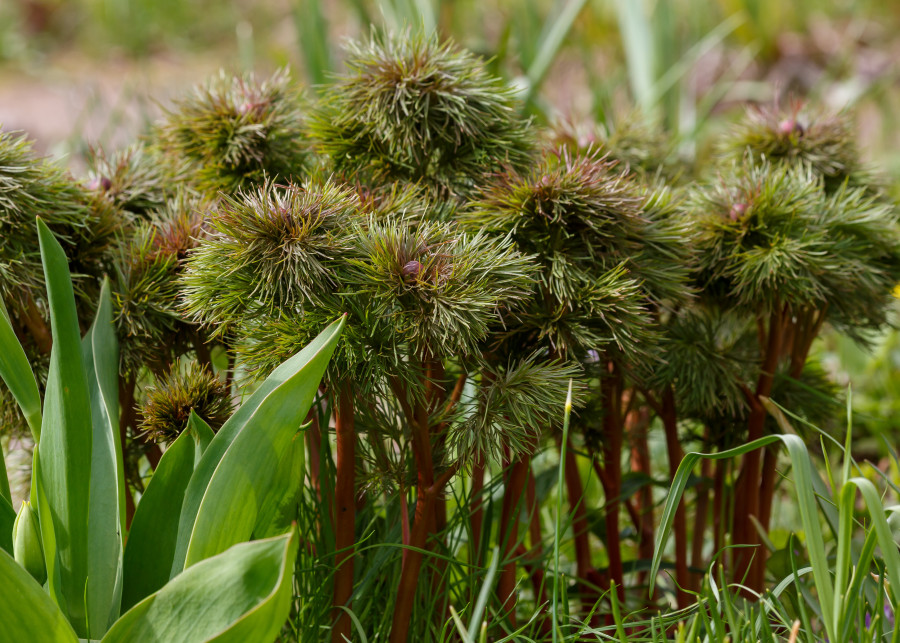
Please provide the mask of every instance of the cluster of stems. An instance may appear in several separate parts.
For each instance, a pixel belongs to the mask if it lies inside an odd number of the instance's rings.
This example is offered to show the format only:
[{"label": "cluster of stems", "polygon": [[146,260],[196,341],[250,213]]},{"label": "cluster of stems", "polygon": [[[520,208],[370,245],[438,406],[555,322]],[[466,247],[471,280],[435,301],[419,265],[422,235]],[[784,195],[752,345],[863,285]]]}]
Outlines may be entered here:
[{"label": "cluster of stems", "polygon": [[[327,605],[299,611],[304,619],[328,618],[332,641],[352,640],[355,589],[378,582],[394,595],[389,618],[365,616],[392,643],[427,637],[449,621],[453,599],[474,599],[493,543],[501,557],[489,619],[498,634],[524,626],[537,637],[552,636],[550,534],[544,523],[544,473],[561,466],[568,521],[564,551],[573,580],[570,612],[599,626],[613,585],[618,603],[639,608],[668,600],[687,608],[712,557],[731,544],[730,574],[754,591],[765,586],[767,549],[757,530],[771,527],[779,481],[777,451],[749,452],[738,465],[721,460],[698,468],[694,502],[680,504],[674,516],[670,595],[644,596],[658,515],[659,488],[669,484],[686,450],[724,449],[778,429],[762,404],[767,397],[809,418],[823,417],[820,399],[833,391],[814,358],[814,343],[826,325],[857,338],[886,324],[892,289],[900,277],[898,212],[857,157],[846,119],[801,111],[751,113],[718,145],[714,163],[680,172],[664,136],[639,121],[539,135],[510,86],[489,74],[479,58],[435,38],[378,34],[349,47],[346,74],[334,80],[308,110],[285,72],[264,81],[220,75],[174,105],[141,146],[94,160],[90,176],[79,182],[31,154],[23,140],[0,134],[0,180],[16,162],[29,168],[17,177],[20,200],[0,200],[0,234],[17,242],[0,251],[0,293],[36,364],[50,349],[30,227],[37,202],[50,228],[70,246],[81,274],[110,274],[121,349],[120,428],[133,486],[140,491],[139,459],[155,468],[166,443],[178,436],[192,407],[215,427],[245,383],[267,375],[341,314],[348,320],[303,434],[309,457],[301,495],[314,508],[315,528],[303,550],[329,565]],[[576,407],[565,445],[561,425],[569,381],[574,381]],[[361,543],[377,537],[400,547],[376,560]],[[653,462],[655,436],[664,443],[665,463]],[[370,579],[367,564],[396,570]]]}]

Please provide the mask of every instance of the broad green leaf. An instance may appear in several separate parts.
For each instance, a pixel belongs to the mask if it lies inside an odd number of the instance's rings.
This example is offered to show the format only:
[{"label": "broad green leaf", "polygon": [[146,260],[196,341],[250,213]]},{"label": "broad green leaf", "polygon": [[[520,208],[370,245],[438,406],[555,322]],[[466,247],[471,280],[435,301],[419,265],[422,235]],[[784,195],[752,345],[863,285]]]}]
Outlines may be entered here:
[{"label": "broad green leaf", "polygon": [[[61,246],[44,222],[39,219],[37,225],[48,297],[53,343],[44,403],[40,448],[40,477],[36,483],[42,488],[38,505],[45,556],[57,558],[55,565],[48,561],[50,594],[66,615],[79,637],[87,635],[85,600],[88,565],[88,525],[91,469],[92,429],[90,396],[84,368],[77,314],[67,258]],[[48,542],[55,542],[55,547],[48,547]]]},{"label": "broad green leaf", "polygon": [[[6,384],[23,413],[32,432],[35,442],[39,441],[40,437],[41,413],[41,402],[37,383],[25,353],[12,327],[6,309],[0,301],[0,377]],[[10,500],[8,484],[5,480],[0,482],[0,496],[4,492],[3,485],[6,484],[6,498]]]},{"label": "broad green leaf", "polygon": [[262,539],[284,533],[297,518],[296,514],[303,488],[301,483],[305,468],[305,445],[304,434],[309,425],[305,425],[296,434],[279,460],[278,466],[271,484],[273,489],[280,489],[283,493],[268,493],[258,511],[258,517],[251,536],[252,539]]},{"label": "broad green leaf", "polygon": [[112,320],[112,309],[108,282],[104,280],[94,323],[82,342],[84,365],[90,392],[91,416],[93,426],[90,477],[90,497],[88,527],[88,578],[87,599],[88,621],[91,638],[100,638],[119,616],[122,590],[122,550],[124,523],[125,490],[121,446],[118,433],[118,344]]},{"label": "broad green leaf", "polygon": [[13,544],[12,533],[13,528],[16,518],[16,513],[13,509],[9,501],[4,497],[0,496],[0,548],[12,555],[14,550]]},{"label": "broad green leaf", "polygon": [[322,377],[342,331],[346,316],[328,327],[307,346],[276,369],[222,427],[205,452],[189,483],[180,516],[178,539],[171,573],[173,577],[189,565],[221,552],[236,543],[249,540],[257,523],[258,512],[269,493],[285,493],[273,484],[280,458],[308,413]]},{"label": "broad green leaf", "polygon": [[127,610],[168,583],[178,533],[178,519],[187,486],[196,465],[214,436],[212,429],[198,416],[192,412],[186,429],[165,451],[135,511],[124,554],[124,589],[122,599],[122,609]]},{"label": "broad green leaf", "polygon": [[13,642],[56,643],[77,643],[78,638],[63,614],[39,584],[5,551],[0,551],[0,599],[0,640]]},{"label": "broad green leaf", "polygon": [[[11,506],[11,494],[5,462],[5,455],[1,445],[0,447],[0,503],[4,503]],[[0,536],[0,546],[2,546],[2,536]]]},{"label": "broad green leaf", "polygon": [[269,539],[235,545],[225,552],[194,565],[172,580],[159,591],[140,602],[123,616],[102,639],[102,643],[189,643],[209,641],[244,643],[270,643],[274,641],[289,615],[292,596],[292,575],[298,545],[296,533],[292,529],[291,533]]}]

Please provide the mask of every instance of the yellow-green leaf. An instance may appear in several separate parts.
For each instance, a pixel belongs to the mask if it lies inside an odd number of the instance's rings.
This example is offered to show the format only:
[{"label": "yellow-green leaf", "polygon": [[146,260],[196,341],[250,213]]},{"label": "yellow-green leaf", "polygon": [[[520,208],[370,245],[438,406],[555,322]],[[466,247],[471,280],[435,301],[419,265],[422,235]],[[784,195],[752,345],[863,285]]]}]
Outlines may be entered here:
[{"label": "yellow-green leaf", "polygon": [[178,539],[171,575],[175,576],[184,568],[223,551],[232,545],[249,539],[257,523],[259,511],[271,493],[283,494],[288,492],[276,484],[280,461],[310,409],[321,379],[345,324],[343,317],[327,328],[306,347],[275,370],[260,387],[222,427],[204,454],[189,483],[180,518]]},{"label": "yellow-green leaf", "polygon": [[54,643],[77,643],[78,638],[62,613],[39,584],[5,551],[0,551],[0,599],[0,640],[13,642]]},{"label": "yellow-green leaf", "polygon": [[109,285],[104,279],[94,323],[82,341],[83,358],[90,395],[92,427],[92,439],[89,517],[88,524],[88,578],[87,599],[88,621],[91,638],[99,639],[120,614],[122,583],[122,561],[125,497],[124,473],[118,427],[118,344],[113,325]]},{"label": "yellow-green leaf", "polygon": [[53,342],[44,403],[40,448],[40,476],[36,482],[40,487],[38,507],[45,557],[55,557],[55,563],[47,560],[50,595],[64,612],[78,635],[87,636],[85,599],[88,570],[88,525],[91,471],[92,427],[90,396],[84,367],[77,313],[68,262],[62,247],[45,224],[39,218],[37,225],[46,284]]},{"label": "yellow-green leaf", "polygon": [[292,596],[292,574],[298,546],[296,532],[269,539],[239,544],[220,554],[191,567],[127,612],[102,639],[102,643],[199,643],[209,641],[224,643],[273,643],[289,615]]},{"label": "yellow-green leaf", "polygon": [[[6,309],[0,301],[0,377],[6,384],[23,413],[32,432],[35,442],[39,441],[40,437],[41,413],[41,402],[37,383],[25,353],[12,327]],[[7,485],[7,500],[9,498]]]},{"label": "yellow-green leaf", "polygon": [[165,451],[136,509],[125,549],[124,562],[124,588],[122,600],[122,609],[127,610],[166,584],[172,564],[178,532],[178,522],[181,506],[187,486],[195,467],[214,435],[212,429],[192,411],[187,428]]}]

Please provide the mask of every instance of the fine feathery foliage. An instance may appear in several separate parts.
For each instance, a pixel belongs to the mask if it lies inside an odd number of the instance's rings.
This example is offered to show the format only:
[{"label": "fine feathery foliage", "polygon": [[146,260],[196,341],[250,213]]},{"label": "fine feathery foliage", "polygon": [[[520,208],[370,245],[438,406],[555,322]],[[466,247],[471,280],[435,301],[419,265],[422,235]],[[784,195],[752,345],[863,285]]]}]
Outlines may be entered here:
[{"label": "fine feathery foliage", "polygon": [[506,167],[523,167],[528,160],[533,138],[529,121],[520,118],[513,89],[497,77],[491,76],[480,59],[450,42],[439,42],[436,36],[374,33],[365,41],[348,44],[345,74],[323,89],[322,100],[310,123],[319,150],[327,156],[336,171],[348,180],[376,186],[397,181],[419,182],[441,197],[467,195],[487,173]]},{"label": "fine feathery foliage", "polygon": [[232,414],[232,405],[230,395],[224,383],[205,367],[195,362],[183,368],[177,362],[168,373],[159,379],[155,385],[147,388],[145,399],[141,406],[141,421],[140,428],[147,437],[158,442],[173,442],[186,427],[192,411],[216,432]]},{"label": "fine feathery foliage", "polygon": [[222,73],[206,84],[196,87],[191,94],[176,103],[157,126],[153,138],[173,180],[185,179],[198,190],[210,196],[216,196],[219,192],[232,193],[242,188],[248,189],[268,177],[289,180],[300,176],[308,164],[308,153],[303,126],[300,96],[285,69],[264,80],[258,80],[252,76],[232,77]]},{"label": "fine feathery foliage", "polygon": [[3,240],[0,250],[0,292],[5,302],[37,301],[43,297],[43,277],[37,236],[34,227],[35,218],[39,215],[70,250],[91,222],[86,195],[65,173],[61,168],[47,160],[36,158],[30,143],[24,134],[0,131],[0,236]]}]

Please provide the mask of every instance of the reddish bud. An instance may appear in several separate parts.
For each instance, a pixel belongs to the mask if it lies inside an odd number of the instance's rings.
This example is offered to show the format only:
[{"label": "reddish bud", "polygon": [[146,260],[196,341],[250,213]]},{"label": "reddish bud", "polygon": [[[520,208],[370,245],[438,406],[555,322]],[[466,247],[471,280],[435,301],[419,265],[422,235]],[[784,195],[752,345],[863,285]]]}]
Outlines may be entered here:
[{"label": "reddish bud", "polygon": [[415,260],[411,260],[404,265],[402,269],[402,274],[404,277],[408,276],[417,277],[421,271],[422,266],[419,262]]},{"label": "reddish bud", "polygon": [[748,205],[744,203],[736,203],[731,206],[729,213],[729,217],[732,221],[736,221],[740,219],[746,212],[748,208]]},{"label": "reddish bud", "polygon": [[785,119],[779,123],[778,128],[779,132],[784,135],[789,135],[794,134],[803,135],[804,130],[801,124],[794,119]]},{"label": "reddish bud", "polygon": [[108,191],[111,187],[111,180],[104,176],[94,178],[88,185],[88,189],[94,191],[102,190],[104,192]]}]

